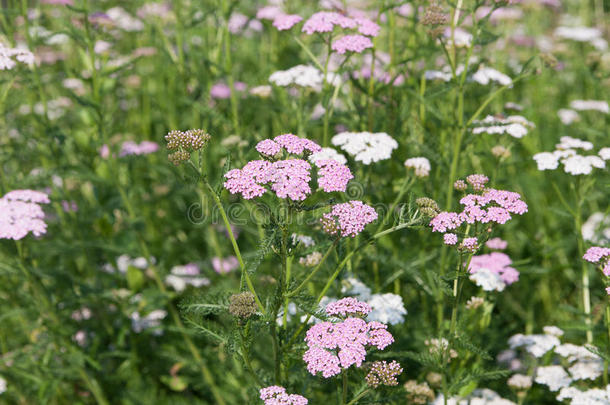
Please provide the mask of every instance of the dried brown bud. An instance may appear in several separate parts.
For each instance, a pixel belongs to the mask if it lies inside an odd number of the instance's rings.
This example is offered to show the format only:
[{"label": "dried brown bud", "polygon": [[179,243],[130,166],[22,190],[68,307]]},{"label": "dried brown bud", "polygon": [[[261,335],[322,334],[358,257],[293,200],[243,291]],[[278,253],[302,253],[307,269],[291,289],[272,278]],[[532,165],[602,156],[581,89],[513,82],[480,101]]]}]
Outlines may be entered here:
[{"label": "dried brown bud", "polygon": [[405,383],[404,387],[408,394],[407,397],[409,403],[418,404],[426,404],[429,402],[433,401],[435,397],[434,392],[425,382],[419,384],[414,380],[410,380]]},{"label": "dried brown bud", "polygon": [[449,15],[437,4],[432,4],[427,8],[423,17],[421,21],[422,24],[428,26],[433,26],[444,25],[448,23],[449,19]]},{"label": "dried brown bud", "polygon": [[365,379],[367,383],[370,387],[376,388],[380,385],[390,386],[394,386],[398,385],[398,381],[395,377],[401,374],[403,370],[397,361],[393,360],[390,364],[385,361],[376,361],[372,363],[371,368]]}]

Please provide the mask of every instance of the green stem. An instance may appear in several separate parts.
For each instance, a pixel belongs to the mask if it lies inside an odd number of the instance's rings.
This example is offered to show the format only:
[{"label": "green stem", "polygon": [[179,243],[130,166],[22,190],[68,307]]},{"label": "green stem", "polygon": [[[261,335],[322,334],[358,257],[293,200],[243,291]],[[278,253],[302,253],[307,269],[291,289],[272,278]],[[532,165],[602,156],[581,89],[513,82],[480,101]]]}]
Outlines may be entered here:
[{"label": "green stem", "polygon": [[235,238],[229,221],[221,201],[213,188],[205,178],[204,183],[213,199],[221,215],[224,224],[232,244],[234,252],[240,265],[242,276],[245,280],[249,290],[254,295],[256,303],[263,315],[265,315],[265,310],[255,290],[251,279],[248,273]]},{"label": "green stem", "polygon": [[347,405],[354,405],[362,398],[372,390],[368,388],[362,392],[352,399]]},{"label": "green stem", "polygon": [[320,261],[316,266],[313,271],[309,273],[307,277],[303,280],[300,285],[290,292],[285,295],[288,297],[293,297],[306,286],[309,281],[315,276],[322,266],[332,251],[338,243],[339,239],[336,239],[333,243],[328,249]]},{"label": "green stem", "polygon": [[410,188],[414,182],[414,178],[406,176],[398,194],[390,206],[384,218],[377,228],[376,232],[379,232],[382,228],[386,226],[388,221],[391,217],[394,210],[404,195]]},{"label": "green stem", "polygon": [[348,388],[348,377],[347,373],[348,373],[347,369],[342,372],[342,397],[341,404],[346,404],[347,402]]}]

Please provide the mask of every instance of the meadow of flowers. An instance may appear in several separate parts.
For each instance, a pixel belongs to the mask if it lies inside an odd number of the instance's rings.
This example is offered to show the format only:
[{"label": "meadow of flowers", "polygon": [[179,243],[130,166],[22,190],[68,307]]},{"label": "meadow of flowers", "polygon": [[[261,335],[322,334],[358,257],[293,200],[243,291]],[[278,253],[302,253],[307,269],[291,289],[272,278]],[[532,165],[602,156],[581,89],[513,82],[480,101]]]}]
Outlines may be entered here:
[{"label": "meadow of flowers", "polygon": [[366,404],[498,405],[533,404],[610,405],[610,106],[609,0],[3,0],[0,21],[0,404],[263,404],[267,405]]}]

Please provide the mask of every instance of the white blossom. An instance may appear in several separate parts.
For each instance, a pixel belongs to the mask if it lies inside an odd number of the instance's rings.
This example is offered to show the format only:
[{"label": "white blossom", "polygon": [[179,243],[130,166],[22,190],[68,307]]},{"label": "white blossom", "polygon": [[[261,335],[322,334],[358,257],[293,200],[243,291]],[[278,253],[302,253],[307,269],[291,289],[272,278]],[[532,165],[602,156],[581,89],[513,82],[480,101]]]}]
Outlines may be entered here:
[{"label": "white blossom", "polygon": [[430,163],[428,159],[424,157],[416,157],[407,159],[404,163],[405,167],[414,169],[416,177],[427,177],[431,169]]},{"label": "white blossom", "polygon": [[560,366],[556,365],[551,366],[539,367],[536,372],[535,383],[542,384],[548,386],[551,391],[557,391],[565,387],[569,386],[572,381],[572,379],[564,369]]},{"label": "white blossom", "polygon": [[313,153],[309,158],[310,163],[314,163],[320,160],[334,160],[340,163],[345,164],[348,162],[345,156],[337,152],[334,148],[324,147],[319,152]]},{"label": "white blossom", "polygon": [[131,314],[130,318],[132,322],[132,327],[133,331],[140,334],[143,330],[152,329],[152,333],[155,335],[160,335],[164,332],[159,328],[163,319],[167,316],[167,312],[163,310],[155,310],[143,317],[137,311]]},{"label": "white blossom", "polygon": [[348,295],[353,296],[358,299],[362,301],[368,301],[371,297],[371,289],[365,284],[358,279],[353,277],[350,277],[342,281],[342,287],[341,291],[343,295]]},{"label": "white blossom", "polygon": [[493,81],[503,85],[507,86],[512,84],[512,79],[508,76],[492,68],[486,67],[482,67],[472,75],[472,80],[482,85],[486,85]]},{"label": "white blossom", "polygon": [[390,159],[392,151],[398,147],[398,143],[391,136],[386,133],[354,132],[343,132],[336,135],[332,138],[332,144],[336,146],[340,146],[343,151],[354,157],[356,161],[359,161],[366,165],[383,160]]},{"label": "white blossom", "polygon": [[[448,405],[517,405],[513,402],[501,397],[495,392],[489,389],[483,388],[474,390],[471,394],[464,398],[454,397],[448,399],[446,403]],[[445,403],[443,395],[440,393],[433,403],[433,405],[442,405]]]},{"label": "white blossom", "polygon": [[371,306],[372,310],[368,315],[368,320],[372,321],[376,321],[387,324],[394,325],[404,322],[404,317],[407,313],[401,296],[390,293],[384,294],[373,294],[367,303]]},{"label": "white blossom", "polygon": [[521,138],[528,134],[528,128],[534,128],[536,124],[534,124],[523,117],[519,115],[510,116],[505,118],[499,118],[489,115],[485,119],[473,122],[478,126],[472,129],[473,134],[479,134],[483,133],[494,134],[502,134],[506,133],[516,138]]},{"label": "white blossom", "polygon": [[555,336],[543,334],[526,335],[520,334],[516,334],[511,337],[508,342],[511,349],[522,347],[529,353],[538,359],[555,347],[560,345],[559,339]]},{"label": "white blossom", "polygon": [[[324,80],[324,75],[315,67],[307,65],[297,65],[287,70],[281,71],[277,71],[271,74],[269,81],[274,84],[281,87],[294,86],[298,86],[312,89],[315,91],[321,91]],[[326,77],[327,78],[327,82],[334,86],[340,85],[340,76],[333,73],[328,73]]]},{"label": "white blossom", "polygon": [[550,325],[548,326],[544,326],[543,328],[543,332],[548,335],[559,337],[563,336],[564,332],[563,330],[555,326]]},{"label": "white blossom", "polygon": [[600,29],[588,27],[571,27],[561,26],[556,29],[554,33],[556,37],[573,40],[579,42],[587,42],[593,45],[597,50],[605,50],[607,47],[607,41],[603,37]]},{"label": "white blossom", "polygon": [[608,244],[610,241],[610,216],[606,216],[604,213],[596,212],[589,217],[583,224],[581,230],[584,240],[592,242],[594,244]]},{"label": "white blossom", "polygon": [[29,50],[20,48],[11,48],[0,42],[0,70],[10,70],[14,68],[17,64],[17,62],[29,65],[32,65],[34,62],[34,56]]},{"label": "white blossom", "polygon": [[532,377],[526,375],[518,374],[514,374],[514,375],[510,377],[507,381],[507,385],[514,388],[522,390],[526,390],[530,388],[532,385]]},{"label": "white blossom", "polygon": [[559,118],[563,124],[568,125],[569,125],[580,120],[580,116],[579,115],[575,110],[569,109],[559,109],[557,113]]},{"label": "white blossom", "polygon": [[0,376],[0,394],[6,392],[7,388],[7,383],[5,379]]},{"label": "white blossom", "polygon": [[599,157],[594,155],[590,156],[573,155],[563,160],[564,168],[565,172],[573,175],[588,174],[592,172],[593,168],[605,168],[605,162]]},{"label": "white blossom", "polygon": [[506,285],[500,276],[496,273],[490,270],[485,268],[481,268],[475,273],[470,275],[470,280],[474,282],[478,286],[482,288],[486,291],[497,291],[501,292],[505,289]]},{"label": "white blossom", "polygon": [[542,152],[534,155],[533,158],[537,164],[538,170],[542,171],[545,170],[554,170],[558,168],[559,164],[559,158],[554,153],[548,152]]},{"label": "white blossom", "polygon": [[606,114],[610,113],[610,108],[607,101],[601,100],[575,100],[570,103],[570,107],[575,110],[582,111],[592,110],[593,111],[598,111]]},{"label": "white blossom", "polygon": [[132,16],[126,11],[120,7],[114,7],[107,10],[106,14],[113,22],[117,27],[123,30],[130,32],[140,31],[144,29],[144,24],[138,19]]}]

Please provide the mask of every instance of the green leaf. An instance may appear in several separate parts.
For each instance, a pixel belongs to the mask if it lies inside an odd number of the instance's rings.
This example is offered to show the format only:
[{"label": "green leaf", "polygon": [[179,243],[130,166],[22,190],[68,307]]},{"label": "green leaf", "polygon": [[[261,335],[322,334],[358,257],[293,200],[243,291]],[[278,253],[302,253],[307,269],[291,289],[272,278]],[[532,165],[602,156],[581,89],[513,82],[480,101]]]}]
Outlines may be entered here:
[{"label": "green leaf", "polygon": [[141,270],[137,268],[132,266],[128,266],[127,273],[126,277],[129,289],[133,291],[138,291],[143,287],[144,283],[144,276]]}]

